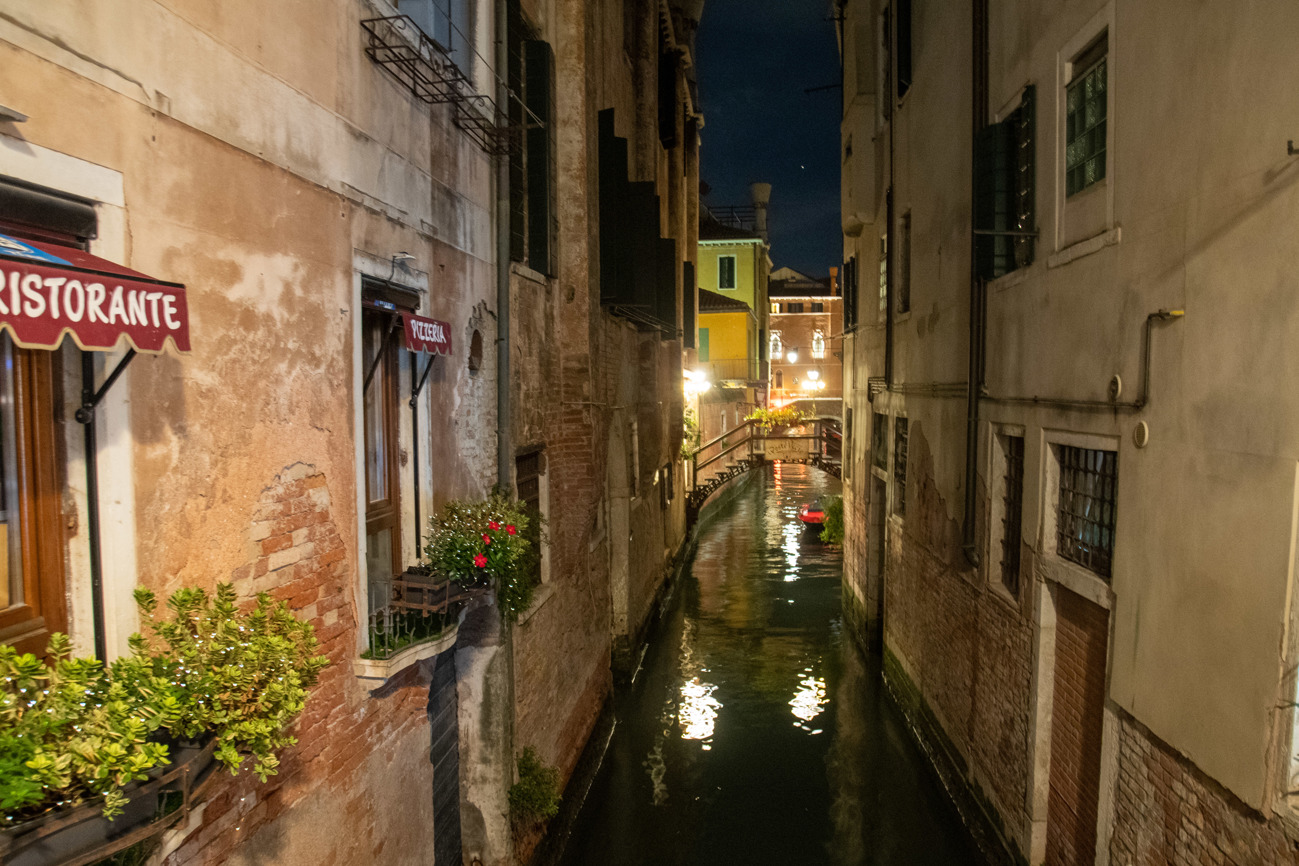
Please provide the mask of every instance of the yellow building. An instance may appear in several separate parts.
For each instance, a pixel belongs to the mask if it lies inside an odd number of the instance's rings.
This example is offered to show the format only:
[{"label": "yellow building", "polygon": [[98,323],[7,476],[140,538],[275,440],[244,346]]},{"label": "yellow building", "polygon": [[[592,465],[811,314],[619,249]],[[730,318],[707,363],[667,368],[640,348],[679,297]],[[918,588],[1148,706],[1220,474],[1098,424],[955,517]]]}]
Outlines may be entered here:
[{"label": "yellow building", "polygon": [[757,233],[723,226],[719,223],[705,221],[700,227],[698,275],[699,288],[740,300],[756,312],[765,307],[767,278],[770,269],[767,254],[767,246]]},{"label": "yellow building", "polygon": [[758,320],[754,310],[737,298],[729,297],[704,289],[700,289],[699,310],[698,355],[699,369],[704,371],[709,382],[737,387],[748,387],[759,378],[758,352],[759,340]]}]

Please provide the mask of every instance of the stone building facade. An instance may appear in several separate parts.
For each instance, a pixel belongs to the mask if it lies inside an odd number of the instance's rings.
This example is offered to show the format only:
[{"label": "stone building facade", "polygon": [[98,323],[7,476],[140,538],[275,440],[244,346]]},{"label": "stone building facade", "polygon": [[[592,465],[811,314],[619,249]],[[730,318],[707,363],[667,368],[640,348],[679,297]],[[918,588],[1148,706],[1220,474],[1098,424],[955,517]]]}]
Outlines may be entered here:
[{"label": "stone building facade", "polygon": [[1294,638],[1295,462],[1294,366],[1285,347],[1294,342],[1295,306],[1286,289],[1295,225],[1299,163],[1283,121],[1299,16],[1284,2],[1187,11],[1176,4],[1091,0],[1025,5],[986,0],[970,5],[850,0],[839,3],[845,84],[842,122],[846,412],[846,592],[860,636],[882,639],[886,677],[947,775],[958,782],[1012,861],[1056,864],[1295,863],[1299,830],[1293,798],[1296,645]]},{"label": "stone building facade", "polygon": [[[493,865],[516,859],[506,800],[516,754],[529,745],[569,777],[609,694],[614,658],[630,654],[685,535],[680,462],[682,357],[692,351],[698,131],[690,56],[698,10],[690,4],[345,0],[283,6],[162,1],[95,6],[71,2],[3,4],[0,51],[7,73],[0,109],[0,234],[65,244],[185,287],[193,351],[135,358],[96,408],[92,476],[80,423],[83,359],[71,339],[52,350],[0,345],[44,396],[20,411],[52,459],[41,464],[41,520],[22,522],[41,558],[23,562],[49,596],[5,594],[0,640],[37,648],[50,628],[68,630],[80,652],[121,653],[137,624],[131,591],[232,582],[244,599],[266,590],[311,622],[330,660],[276,777],[262,785],[249,773],[219,779],[187,823],[162,839],[164,863],[459,863],[460,851]],[[494,485],[532,497],[550,520],[539,594],[514,628],[487,617],[389,658],[374,652],[395,576],[418,561],[426,519],[450,499],[484,497]],[[655,252],[656,281],[615,289],[627,272],[605,267],[601,188],[620,140],[627,148],[621,176],[643,207],[624,245]],[[89,354],[93,388],[104,385],[126,345]],[[408,71],[433,67],[451,89],[441,93]],[[101,554],[102,581],[92,579],[91,534]]]},{"label": "stone building facade", "polygon": [[837,278],[837,268],[832,268],[830,276],[815,280],[786,267],[773,272],[769,290],[770,355],[771,359],[770,401],[773,406],[795,404],[818,416],[841,417],[843,368],[842,362],[843,302]]}]

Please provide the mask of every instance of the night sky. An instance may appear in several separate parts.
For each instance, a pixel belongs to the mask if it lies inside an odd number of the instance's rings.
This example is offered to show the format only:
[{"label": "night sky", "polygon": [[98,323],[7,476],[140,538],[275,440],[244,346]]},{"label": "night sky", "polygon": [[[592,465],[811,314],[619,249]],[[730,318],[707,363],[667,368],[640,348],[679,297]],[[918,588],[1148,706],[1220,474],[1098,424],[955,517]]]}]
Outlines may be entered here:
[{"label": "night sky", "polygon": [[706,0],[695,47],[699,90],[705,121],[701,136],[701,178],[712,188],[704,202],[713,207],[750,204],[749,183],[762,180],[772,184],[770,215],[771,255],[775,267],[787,266],[813,277],[823,277],[841,258],[842,243],[839,214],[839,125],[842,97],[838,87],[806,94],[803,89],[839,83],[839,56],[829,0]]}]

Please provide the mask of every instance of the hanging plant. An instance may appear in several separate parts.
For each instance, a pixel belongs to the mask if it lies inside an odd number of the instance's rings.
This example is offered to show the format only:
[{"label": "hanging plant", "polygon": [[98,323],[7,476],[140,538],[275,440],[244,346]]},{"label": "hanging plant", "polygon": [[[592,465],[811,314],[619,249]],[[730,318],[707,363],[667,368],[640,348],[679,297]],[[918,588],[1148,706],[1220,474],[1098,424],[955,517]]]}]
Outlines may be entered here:
[{"label": "hanging plant", "polygon": [[453,500],[444,507],[442,514],[431,519],[425,554],[432,567],[454,581],[467,584],[490,582],[495,589],[502,614],[512,622],[529,607],[537,583],[536,576],[542,533],[540,518],[523,504],[497,492],[484,501]]}]

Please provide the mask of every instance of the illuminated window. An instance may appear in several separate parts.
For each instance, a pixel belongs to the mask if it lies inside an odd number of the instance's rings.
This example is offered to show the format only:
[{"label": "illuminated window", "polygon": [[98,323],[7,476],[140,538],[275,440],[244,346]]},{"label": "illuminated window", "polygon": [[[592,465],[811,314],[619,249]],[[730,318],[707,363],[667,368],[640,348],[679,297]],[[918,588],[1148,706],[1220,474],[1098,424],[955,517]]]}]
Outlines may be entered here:
[{"label": "illuminated window", "polygon": [[879,317],[882,322],[886,313],[888,296],[888,252],[887,235],[881,235],[879,241],[879,256],[878,263],[879,281],[878,285],[879,297]]},{"label": "illuminated window", "polygon": [[815,359],[824,359],[826,351],[824,332],[820,329],[815,329],[813,333],[811,347],[811,356]]},{"label": "illuminated window", "polygon": [[769,357],[773,359],[779,358],[783,352],[783,345],[780,331],[773,331],[770,336],[769,347]]},{"label": "illuminated window", "polygon": [[780,314],[780,304],[776,302],[772,302],[770,305],[770,312],[773,314]]}]

